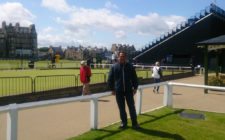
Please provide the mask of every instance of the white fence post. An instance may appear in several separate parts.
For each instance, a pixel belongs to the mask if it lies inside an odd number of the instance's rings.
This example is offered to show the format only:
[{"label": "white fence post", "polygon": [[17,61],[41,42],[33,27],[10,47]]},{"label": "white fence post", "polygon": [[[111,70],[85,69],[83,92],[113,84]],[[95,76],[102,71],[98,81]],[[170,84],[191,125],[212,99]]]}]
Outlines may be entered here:
[{"label": "white fence post", "polygon": [[98,127],[98,99],[96,98],[93,99],[92,98],[90,104],[91,102],[91,117],[90,115],[91,119],[90,117],[91,123],[91,129],[97,129]]},{"label": "white fence post", "polygon": [[141,114],[142,104],[142,89],[138,89],[137,91],[136,100],[136,113],[137,115]]},{"label": "white fence post", "polygon": [[168,82],[165,86],[164,84],[164,103],[163,101],[164,106],[168,106],[172,107],[173,103],[172,94],[172,84],[171,86]]},{"label": "white fence post", "polygon": [[9,111],[7,114],[7,140],[17,140],[17,136],[18,120],[18,114],[17,105],[15,104],[10,104],[9,107],[10,110]]}]

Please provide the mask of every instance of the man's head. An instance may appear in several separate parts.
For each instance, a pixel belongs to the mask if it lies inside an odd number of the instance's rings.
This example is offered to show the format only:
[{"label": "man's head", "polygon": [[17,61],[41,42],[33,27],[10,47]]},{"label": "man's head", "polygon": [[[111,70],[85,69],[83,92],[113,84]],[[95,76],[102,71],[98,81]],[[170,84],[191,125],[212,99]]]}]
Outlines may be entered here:
[{"label": "man's head", "polygon": [[158,61],[154,64],[157,66],[161,65],[160,64]]},{"label": "man's head", "polygon": [[124,64],[126,61],[126,53],[124,51],[120,51],[122,52],[119,52],[119,57],[118,60],[119,58],[119,63]]}]

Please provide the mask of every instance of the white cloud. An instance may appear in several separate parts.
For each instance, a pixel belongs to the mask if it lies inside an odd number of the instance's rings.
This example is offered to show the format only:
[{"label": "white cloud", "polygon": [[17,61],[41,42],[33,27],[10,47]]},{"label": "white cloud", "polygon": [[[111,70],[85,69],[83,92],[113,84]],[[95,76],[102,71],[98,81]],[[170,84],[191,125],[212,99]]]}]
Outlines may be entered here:
[{"label": "white cloud", "polygon": [[126,38],[126,33],[124,31],[120,30],[121,31],[116,31],[115,34],[116,38]]},{"label": "white cloud", "polygon": [[[66,17],[60,17],[56,18],[56,22],[60,24],[64,29],[61,34],[57,34],[57,30],[52,27],[48,27],[44,29],[40,32],[38,32],[38,39],[39,45],[45,45],[49,44],[58,45],[70,45],[70,43],[75,43],[79,42],[82,43],[91,44],[88,39],[94,40],[96,33],[101,32],[105,32],[110,33],[115,36],[114,40],[119,39],[128,39],[130,34],[134,35],[149,36],[149,35],[157,37],[172,28],[185,19],[184,17],[174,15],[166,16],[162,16],[156,13],[150,13],[146,15],[136,15],[132,17],[129,17],[121,13],[115,12],[110,9],[118,9],[118,6],[109,1],[105,2],[105,7],[100,9],[90,9],[72,6],[68,4],[66,0],[42,0],[42,6],[58,12],[66,13]],[[8,2],[6,3],[0,4],[0,22],[4,21],[14,23],[19,22],[21,26],[29,26],[36,17],[35,15],[34,15],[20,3],[16,2]],[[95,44],[101,43],[103,42],[95,42]]]},{"label": "white cloud", "polygon": [[105,9],[100,9],[96,10],[92,9],[87,9],[81,8],[71,13],[70,17],[67,19],[61,19],[63,18],[58,19],[58,22],[64,25],[66,29],[73,31],[77,31],[79,29],[87,30],[91,31],[98,30],[114,33],[116,36],[118,31],[122,31],[126,34],[131,33],[133,33],[141,35],[152,35],[157,36],[170,29],[180,22],[185,20],[185,18],[180,16],[169,16],[167,17],[158,15],[157,13],[151,13],[147,15],[137,15],[134,17],[128,17],[119,13],[113,13],[112,11]]},{"label": "white cloud", "polygon": [[54,31],[53,27],[49,27],[51,26],[44,28],[42,31],[43,34],[53,32]]},{"label": "white cloud", "polygon": [[[80,38],[82,33],[79,34],[73,33],[68,30],[66,30],[60,34],[56,33],[59,32],[58,30],[52,27],[47,27],[43,29],[38,33],[38,45],[41,47],[45,47],[51,45],[56,46],[60,46],[64,47],[73,45],[77,46],[79,44],[83,44],[86,42]],[[80,32],[82,32],[81,30]]]},{"label": "white cloud", "polygon": [[112,3],[109,1],[108,0],[105,4],[105,7],[108,9],[118,9],[118,6],[117,5]]},{"label": "white cloud", "polygon": [[72,10],[72,6],[71,8],[66,1],[67,0],[42,0],[42,6],[48,8],[52,10],[54,10],[58,12],[64,12],[62,13],[66,12],[70,12]]},{"label": "white cloud", "polygon": [[177,24],[178,23],[182,23],[180,22],[187,20],[183,17],[178,16],[174,15],[170,15],[172,16],[164,17],[163,18],[163,19],[167,24],[169,26],[169,30],[170,29],[174,28]]},{"label": "white cloud", "polygon": [[4,21],[13,23],[14,24],[18,22],[19,22],[21,26],[30,26],[28,25],[32,24],[32,20],[34,20],[36,18],[28,9],[24,8],[22,4],[17,2],[11,2],[13,3],[8,2],[7,3],[1,4],[0,5],[0,22]]},{"label": "white cloud", "polygon": [[79,42],[84,42],[83,40],[87,40],[91,38],[93,41],[97,32],[105,32],[113,34],[115,37],[115,39],[128,39],[130,34],[134,35],[145,36],[150,36],[157,37],[162,34],[166,32],[176,26],[180,22],[185,20],[185,18],[180,16],[173,15],[167,16],[162,16],[156,13],[150,13],[146,15],[136,15],[132,17],[129,17],[123,14],[115,12],[110,9],[116,9],[119,7],[108,0],[105,4],[105,8],[97,9],[90,9],[79,7],[73,8],[76,6],[71,6],[64,0],[42,0],[42,4],[43,6],[58,12],[67,12],[67,17],[57,17],[56,20],[57,23],[62,25],[64,29],[63,34],[58,37],[49,36],[46,38],[51,39],[56,42],[60,42],[59,40],[70,42],[71,40],[76,43],[76,40],[82,40]]}]

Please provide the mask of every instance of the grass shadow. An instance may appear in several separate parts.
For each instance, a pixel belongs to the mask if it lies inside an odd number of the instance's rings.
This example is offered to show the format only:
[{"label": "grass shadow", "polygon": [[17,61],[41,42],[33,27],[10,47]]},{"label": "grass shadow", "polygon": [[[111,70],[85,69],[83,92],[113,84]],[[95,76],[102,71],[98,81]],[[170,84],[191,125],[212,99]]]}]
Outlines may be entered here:
[{"label": "grass shadow", "polygon": [[[162,138],[171,138],[175,140],[183,140],[185,139],[181,136],[177,134],[172,134],[170,133],[157,130],[148,129],[144,128],[138,129],[133,129],[131,127],[127,127],[129,128],[123,130],[119,129],[115,130],[110,130],[104,129],[94,130],[97,132],[104,132],[108,133],[101,136],[97,136],[96,138],[93,138],[93,140],[100,140],[104,139],[108,137],[110,137],[119,133],[128,131],[132,129],[134,131],[137,131],[146,135],[159,137]],[[145,116],[153,118],[152,120],[151,118],[151,120],[140,123],[140,125],[147,124],[145,123],[150,123],[171,115],[177,114],[183,111],[183,109],[179,110],[177,110],[171,113],[168,113],[159,117],[152,115],[147,114],[143,114],[143,116]]]},{"label": "grass shadow", "polygon": [[[138,131],[136,132],[143,133],[145,135],[157,137],[162,138],[168,138],[172,139],[171,138],[175,140],[186,140],[183,137],[177,134],[172,134],[170,133],[157,130],[148,129],[144,128],[140,128],[142,129],[134,129],[132,130],[134,131]],[[129,128],[129,126],[127,129],[123,130],[108,130],[104,129],[94,130],[96,131],[103,132],[107,132],[108,134],[101,136],[93,138],[93,140],[102,140],[106,138],[110,138],[109,137],[119,133],[123,132],[127,130],[131,130],[133,128]]]},{"label": "grass shadow", "polygon": [[166,132],[155,130],[142,128],[137,130],[135,130],[141,133],[144,133],[146,135],[154,136],[162,138],[171,138],[175,140],[185,140],[183,137],[177,134],[173,134]]},{"label": "grass shadow", "polygon": [[[158,117],[154,116],[152,117],[155,117],[155,118],[148,121],[141,122],[140,125],[152,122],[159,120],[159,119],[163,119],[165,117],[176,114],[180,113],[184,111],[184,109],[179,109],[181,110],[177,110],[171,113],[168,113],[164,115]],[[147,116],[151,117],[153,116],[151,115],[146,114],[143,116]]]}]

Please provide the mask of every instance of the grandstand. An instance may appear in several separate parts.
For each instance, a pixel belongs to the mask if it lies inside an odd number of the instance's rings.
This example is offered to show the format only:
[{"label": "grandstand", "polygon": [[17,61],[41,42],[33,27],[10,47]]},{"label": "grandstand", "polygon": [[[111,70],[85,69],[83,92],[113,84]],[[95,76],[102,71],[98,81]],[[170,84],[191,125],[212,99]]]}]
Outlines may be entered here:
[{"label": "grandstand", "polygon": [[[225,11],[216,5],[215,4],[211,4],[203,10],[202,10],[194,16],[188,19],[184,22],[178,25],[173,29],[169,32],[162,35],[158,38],[154,40],[139,52],[138,51],[134,59],[135,61],[143,63],[152,64],[156,61],[162,61],[166,63],[166,65],[190,65],[190,63],[197,65],[203,65],[204,54],[203,50],[197,47],[196,43],[205,40],[225,34]],[[215,56],[215,52],[209,52],[209,63],[213,68]],[[221,50],[220,55],[223,56],[225,55],[225,50]],[[225,66],[225,64],[221,65]]]}]

